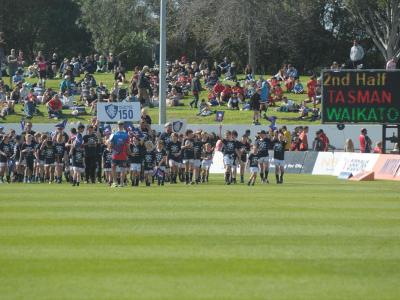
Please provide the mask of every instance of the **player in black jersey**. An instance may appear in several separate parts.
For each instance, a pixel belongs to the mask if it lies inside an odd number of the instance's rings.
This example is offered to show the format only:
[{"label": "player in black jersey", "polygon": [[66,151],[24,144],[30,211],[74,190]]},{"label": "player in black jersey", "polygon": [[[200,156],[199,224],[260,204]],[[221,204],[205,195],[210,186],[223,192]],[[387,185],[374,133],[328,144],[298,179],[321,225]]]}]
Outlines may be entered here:
[{"label": "player in black jersey", "polygon": [[131,185],[134,186],[138,186],[139,184],[142,165],[144,152],[145,152],[145,149],[142,142],[139,137],[134,135],[131,139],[130,150],[129,160],[130,166],[131,176]]},{"label": "player in black jersey", "polygon": [[73,173],[72,180],[73,178],[72,185],[75,186],[79,186],[81,179],[83,173],[85,173],[85,150],[84,146],[80,141],[76,140],[72,143],[72,145],[70,151],[70,155],[72,159],[72,167]]},{"label": "player in black jersey", "polygon": [[24,182],[27,183],[31,183],[33,180],[32,176],[33,174],[34,169],[35,149],[35,144],[33,140],[33,136],[30,134],[26,134],[25,137],[25,141],[22,145],[21,148],[21,154],[20,161],[23,161],[23,165],[25,165],[25,171]]},{"label": "player in black jersey", "polygon": [[198,184],[200,181],[200,177],[201,159],[202,151],[204,144],[201,139],[201,132],[199,131],[195,133],[195,137],[193,143],[194,156],[193,165],[193,178],[195,179],[195,183]]},{"label": "player in black jersey", "polygon": [[237,147],[237,142],[232,139],[232,135],[231,131],[226,131],[224,140],[223,138],[222,141],[222,148],[223,158],[225,169],[225,183],[229,185],[230,183],[231,185],[232,172],[232,168],[234,164],[235,155],[240,156],[239,148],[238,150]]},{"label": "player in black jersey", "polygon": [[204,184],[204,182],[208,182],[209,175],[209,171],[213,161],[214,149],[212,148],[210,143],[206,143],[203,147],[202,154],[202,163],[201,167],[202,171],[202,178],[201,180]]},{"label": "player in black jersey", "polygon": [[241,154],[239,159],[240,169],[240,173],[241,183],[244,183],[244,175],[246,167],[247,159],[251,149],[251,145],[250,143],[247,135],[243,135],[240,142],[240,146],[239,150]]},{"label": "player in black jersey", "polygon": [[185,139],[181,148],[182,150],[183,162],[185,169],[185,182],[187,186],[191,181],[190,176],[190,174],[193,170],[194,155],[193,138],[193,131],[191,130],[187,130],[186,133],[186,139]]},{"label": "player in black jersey", "polygon": [[241,145],[240,141],[237,140],[238,136],[238,134],[236,130],[233,130],[232,133],[232,139],[235,143],[235,147],[237,150],[237,152],[235,152],[233,160],[232,173],[231,182],[235,184],[237,183],[236,179],[237,171],[237,165],[239,164],[240,156],[240,151]]},{"label": "player in black jersey", "polygon": [[176,185],[177,181],[176,180],[178,175],[178,171],[179,165],[181,161],[181,144],[179,140],[178,142],[178,134],[176,133],[172,133],[170,142],[167,145],[168,162],[171,169],[171,178],[170,182],[171,184],[175,183]]},{"label": "player in black jersey", "polygon": [[36,150],[35,154],[36,158],[36,177],[35,181],[43,183],[45,178],[44,166],[45,160],[45,155],[44,151],[41,147],[47,140],[47,136],[48,135],[44,134],[40,136],[38,143],[36,146]]},{"label": "player in black jersey", "polygon": [[271,141],[265,130],[262,130],[259,134],[259,139],[258,139],[254,142],[258,149],[258,157],[260,173],[261,181],[264,183],[269,183],[268,179],[269,167],[269,150],[271,143]]},{"label": "player in black jersey", "polygon": [[257,177],[257,173],[259,172],[259,164],[258,160],[259,158],[258,153],[258,149],[256,145],[253,145],[247,161],[247,164],[249,168],[250,172],[250,178],[248,182],[248,185],[254,185]]},{"label": "player in black jersey", "polygon": [[285,137],[282,133],[279,133],[277,137],[273,142],[274,143],[273,147],[274,155],[275,173],[276,179],[277,184],[282,184],[283,182],[284,169],[285,161],[284,163],[285,148],[287,144],[287,141]]},{"label": "player in black jersey", "polygon": [[145,149],[146,149],[143,155],[143,162],[144,176],[146,184],[146,186],[150,186],[151,184],[151,180],[155,167],[155,157],[154,146],[152,142],[150,141],[146,141],[145,144]]},{"label": "player in black jersey", "polygon": [[10,136],[8,135],[4,135],[2,141],[0,141],[0,184],[5,182],[4,181],[4,175],[6,175],[7,182],[10,183],[10,178],[9,174],[8,165],[10,159],[13,154],[12,146],[10,143]]},{"label": "player in black jersey", "polygon": [[157,143],[155,152],[156,166],[156,178],[157,176],[158,185],[164,185],[166,173],[167,159],[167,153],[165,149],[164,148],[164,143],[162,140],[158,140]]},{"label": "player in black jersey", "polygon": [[[15,141],[13,149],[13,160],[15,161],[14,180],[18,182],[23,182],[24,176],[25,167],[25,163],[21,158],[21,148],[24,141],[20,135],[16,136],[15,137]],[[12,142],[12,140],[10,140],[10,145]]]},{"label": "player in black jersey", "polygon": [[103,151],[102,156],[102,164],[106,183],[111,186],[112,184],[112,174],[111,170],[112,166],[112,150],[111,143],[107,143],[107,144]]},{"label": "player in black jersey", "polygon": [[67,158],[66,159],[65,143],[65,139],[62,133],[57,133],[55,137],[54,147],[55,149],[55,182],[61,184],[62,182],[62,177],[64,165],[64,163]]},{"label": "player in black jersey", "polygon": [[54,178],[54,173],[55,153],[55,149],[53,143],[53,142],[50,136],[48,136],[46,142],[45,140],[41,146],[40,150],[44,152],[44,159],[45,159],[44,163],[45,175],[46,179],[49,183],[50,184],[53,182]]}]

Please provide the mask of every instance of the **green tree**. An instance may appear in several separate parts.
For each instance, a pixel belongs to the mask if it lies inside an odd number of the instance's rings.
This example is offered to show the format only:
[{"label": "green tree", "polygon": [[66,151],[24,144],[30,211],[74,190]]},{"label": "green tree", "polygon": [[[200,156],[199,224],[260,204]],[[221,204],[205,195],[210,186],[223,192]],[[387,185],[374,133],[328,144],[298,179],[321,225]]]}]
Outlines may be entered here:
[{"label": "green tree", "polygon": [[400,58],[400,0],[345,0],[344,3],[346,8],[358,22],[362,25],[369,36],[386,61],[387,61],[394,57]]},{"label": "green tree", "polygon": [[146,5],[145,1],[133,0],[104,0],[100,1],[94,0],[78,0],[81,12],[80,24],[86,28],[91,34],[93,44],[95,49],[100,52],[105,53],[112,52],[118,55],[126,54],[128,58],[129,64],[137,64],[150,63],[153,43],[157,32],[155,19],[151,7]]},{"label": "green tree", "polygon": [[42,50],[49,55],[51,51],[56,51],[60,56],[76,54],[77,51],[88,52],[91,48],[91,42],[88,43],[89,36],[85,30],[77,26],[76,21],[80,14],[80,10],[76,4],[70,0],[37,0],[33,1],[15,0],[0,0],[0,28],[5,34],[8,50],[12,48],[24,50],[27,60],[32,60],[37,51]]}]

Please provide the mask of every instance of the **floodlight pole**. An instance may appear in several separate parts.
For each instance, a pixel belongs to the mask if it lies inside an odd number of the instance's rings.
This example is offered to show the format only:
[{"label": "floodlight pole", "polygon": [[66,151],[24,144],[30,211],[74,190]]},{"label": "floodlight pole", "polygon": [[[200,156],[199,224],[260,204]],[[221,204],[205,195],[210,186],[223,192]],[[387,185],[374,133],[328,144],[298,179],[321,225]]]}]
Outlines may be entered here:
[{"label": "floodlight pole", "polygon": [[166,123],[166,14],[167,0],[160,0],[160,44],[159,67],[159,124],[162,125]]}]

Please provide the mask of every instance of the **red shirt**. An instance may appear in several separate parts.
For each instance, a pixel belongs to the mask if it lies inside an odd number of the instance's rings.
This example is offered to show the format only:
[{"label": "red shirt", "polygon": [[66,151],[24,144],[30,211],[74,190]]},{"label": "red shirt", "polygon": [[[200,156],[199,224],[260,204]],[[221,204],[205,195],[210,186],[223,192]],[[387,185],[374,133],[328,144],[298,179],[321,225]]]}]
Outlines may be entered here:
[{"label": "red shirt", "polygon": [[238,87],[234,86],[235,87],[231,87],[233,88],[231,89],[233,93],[235,93],[239,95],[240,93],[240,95],[244,95],[244,91],[242,87]]},{"label": "red shirt", "polygon": [[360,148],[360,152],[363,153],[365,153],[366,148],[366,144],[365,137],[362,133],[359,137]]},{"label": "red shirt", "polygon": [[61,100],[53,98],[48,102],[48,106],[49,106],[51,110],[56,111],[58,111],[62,109],[62,104]]},{"label": "red shirt", "polygon": [[213,91],[215,94],[222,93],[224,91],[225,87],[222,85],[218,83],[216,83],[213,89]]},{"label": "red shirt", "polygon": [[223,91],[221,92],[225,95],[229,95],[228,96],[232,94],[232,89],[229,87],[225,87]]},{"label": "red shirt", "polygon": [[323,133],[321,135],[321,139],[323,143],[323,147],[325,152],[328,151],[329,147],[329,138],[325,135],[327,134]]},{"label": "red shirt", "polygon": [[301,141],[300,147],[300,151],[307,151],[308,149],[308,139],[307,134],[303,131],[300,135],[299,137]]},{"label": "red shirt", "polygon": [[315,91],[316,85],[317,85],[317,81],[315,80],[309,80],[307,84],[307,87],[309,91]]}]

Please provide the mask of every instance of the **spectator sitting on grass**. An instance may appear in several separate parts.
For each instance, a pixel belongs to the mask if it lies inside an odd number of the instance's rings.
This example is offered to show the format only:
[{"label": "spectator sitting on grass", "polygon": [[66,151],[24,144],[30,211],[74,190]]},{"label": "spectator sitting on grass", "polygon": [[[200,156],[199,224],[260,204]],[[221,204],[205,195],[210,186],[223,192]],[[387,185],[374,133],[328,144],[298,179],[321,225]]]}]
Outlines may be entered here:
[{"label": "spectator sitting on grass", "polygon": [[[62,108],[65,109],[70,109],[73,105],[74,107],[74,96],[69,94],[68,91],[66,91],[63,93],[62,100]],[[48,101],[45,103],[44,103],[45,105]]]},{"label": "spectator sitting on grass", "polygon": [[230,85],[228,84],[226,84],[222,92],[221,93],[221,101],[224,101],[222,102],[227,103],[232,94],[232,90]]},{"label": "spectator sitting on grass", "polygon": [[38,98],[40,97],[36,94],[34,89],[32,88],[28,94],[26,100],[29,101],[30,101],[36,105],[36,104],[40,104],[41,103],[42,97]]},{"label": "spectator sitting on grass", "polygon": [[232,94],[228,102],[228,108],[232,110],[239,110],[239,105],[240,101],[236,93],[232,93]]},{"label": "spectator sitting on grass", "polygon": [[[93,108],[93,103],[97,104],[98,97],[96,92],[94,88],[92,88],[89,90],[89,94],[88,97],[87,97],[85,102],[85,106]],[[91,110],[92,112],[92,109]]]},{"label": "spectator sitting on grass", "polygon": [[84,82],[83,81],[81,85],[81,89],[80,102],[82,103],[86,103],[87,99],[88,100],[90,92],[90,88],[89,85]]},{"label": "spectator sitting on grass", "polygon": [[221,81],[217,81],[217,82],[213,88],[213,97],[217,100],[219,104],[222,104],[222,99],[221,95],[225,88],[220,82]]},{"label": "spectator sitting on grass", "polygon": [[285,85],[287,92],[292,92],[294,88],[295,80],[297,80],[293,77],[292,76],[288,77],[285,81]]},{"label": "spectator sitting on grass", "polygon": [[29,94],[30,90],[28,86],[29,86],[29,84],[25,82],[22,85],[21,89],[20,90],[20,94],[21,100],[27,100],[27,98]]},{"label": "spectator sitting on grass", "polygon": [[218,79],[217,72],[215,71],[211,71],[211,73],[208,77],[206,81],[206,84],[209,89],[213,89],[216,84],[218,83]]},{"label": "spectator sitting on grass", "polygon": [[237,81],[237,74],[236,63],[234,62],[232,62],[229,67],[227,72],[225,80]]},{"label": "spectator sitting on grass", "polygon": [[67,91],[68,91],[70,95],[72,92],[71,76],[67,75],[63,78],[65,79],[60,83],[60,90],[62,94]]},{"label": "spectator sitting on grass", "polygon": [[241,86],[239,82],[236,82],[235,86],[232,87],[231,90],[232,88],[232,93],[236,93],[240,101],[243,102],[245,98],[245,92],[243,88]]},{"label": "spectator sitting on grass", "polygon": [[209,105],[205,100],[206,99],[202,99],[200,104],[199,107],[199,113],[196,115],[201,116],[208,116],[212,114],[212,112]]},{"label": "spectator sitting on grass", "polygon": [[280,69],[279,69],[278,73],[274,75],[276,76],[272,77],[275,78],[280,81],[284,81],[285,79],[286,74],[285,73],[285,66],[284,66]]},{"label": "spectator sitting on grass", "polygon": [[105,99],[109,98],[109,94],[107,88],[103,83],[104,82],[100,82],[99,84],[100,85],[96,87],[96,91],[99,99],[102,100],[100,99]]},{"label": "spectator sitting on grass", "polygon": [[304,118],[308,117],[310,110],[307,106],[306,101],[303,101],[300,107],[299,111],[300,117],[300,119],[304,119]]},{"label": "spectator sitting on grass", "polygon": [[23,70],[19,68],[15,73],[13,77],[12,76],[12,81],[15,85],[16,84],[20,82],[24,82],[25,81],[23,75]]},{"label": "spectator sitting on grass", "polygon": [[4,92],[4,88],[0,86],[0,117],[4,119],[5,116],[7,115],[15,112],[15,102],[10,100],[7,100],[6,93]]},{"label": "spectator sitting on grass", "polygon": [[292,92],[296,94],[300,94],[304,93],[304,88],[302,84],[299,79],[296,79],[294,85]]},{"label": "spectator sitting on grass", "polygon": [[272,88],[272,91],[270,99],[270,106],[275,106],[275,102],[281,101],[283,96],[283,91],[280,85],[281,84],[277,84],[276,86]]},{"label": "spectator sitting on grass", "polygon": [[289,64],[285,73],[285,77],[286,79],[291,77],[295,79],[298,78],[298,72],[297,70],[293,65]]},{"label": "spectator sitting on grass", "polygon": [[99,58],[98,62],[97,60],[97,65],[96,72],[101,73],[103,73],[107,71],[107,62],[104,56],[102,55],[100,55]]},{"label": "spectator sitting on grass", "polygon": [[41,82],[40,82],[33,88],[34,90],[34,92],[37,97],[38,100],[41,101],[42,101],[42,99],[44,92],[43,86]]},{"label": "spectator sitting on grass", "polygon": [[41,104],[47,104],[47,102],[49,102],[54,95],[53,89],[49,88],[43,93]]},{"label": "spectator sitting on grass", "polygon": [[284,112],[292,112],[294,109],[294,101],[290,100],[285,96],[282,98],[282,102],[281,105],[279,109],[279,111]]},{"label": "spectator sitting on grass", "polygon": [[26,118],[31,119],[36,111],[36,103],[37,99],[36,95],[32,91],[26,101],[24,101],[24,113],[26,117]]},{"label": "spectator sitting on grass", "polygon": [[124,83],[126,80],[125,73],[122,69],[121,67],[117,67],[115,72],[114,75],[114,80],[120,82]]},{"label": "spectator sitting on grass", "polygon": [[80,82],[79,80],[78,85],[86,84],[89,88],[96,87],[97,84],[95,79],[93,75],[86,71],[85,70],[84,77]]},{"label": "spectator sitting on grass", "polygon": [[179,101],[183,98],[176,92],[178,91],[174,88],[172,88],[171,92],[167,95],[167,99],[166,100],[168,106],[170,107],[179,106],[184,106],[182,105],[184,104]]},{"label": "spectator sitting on grass", "polygon": [[36,62],[32,63],[34,64],[28,66],[27,71],[27,75],[29,78],[33,78],[38,77],[38,67]]},{"label": "spectator sitting on grass", "polygon": [[47,104],[48,118],[56,118],[54,119],[61,117],[62,113],[62,103],[60,99],[58,94],[56,94]]},{"label": "spectator sitting on grass", "polygon": [[22,83],[18,83],[14,88],[10,95],[10,99],[16,104],[20,103],[21,99],[20,94],[20,90],[22,87]]}]

